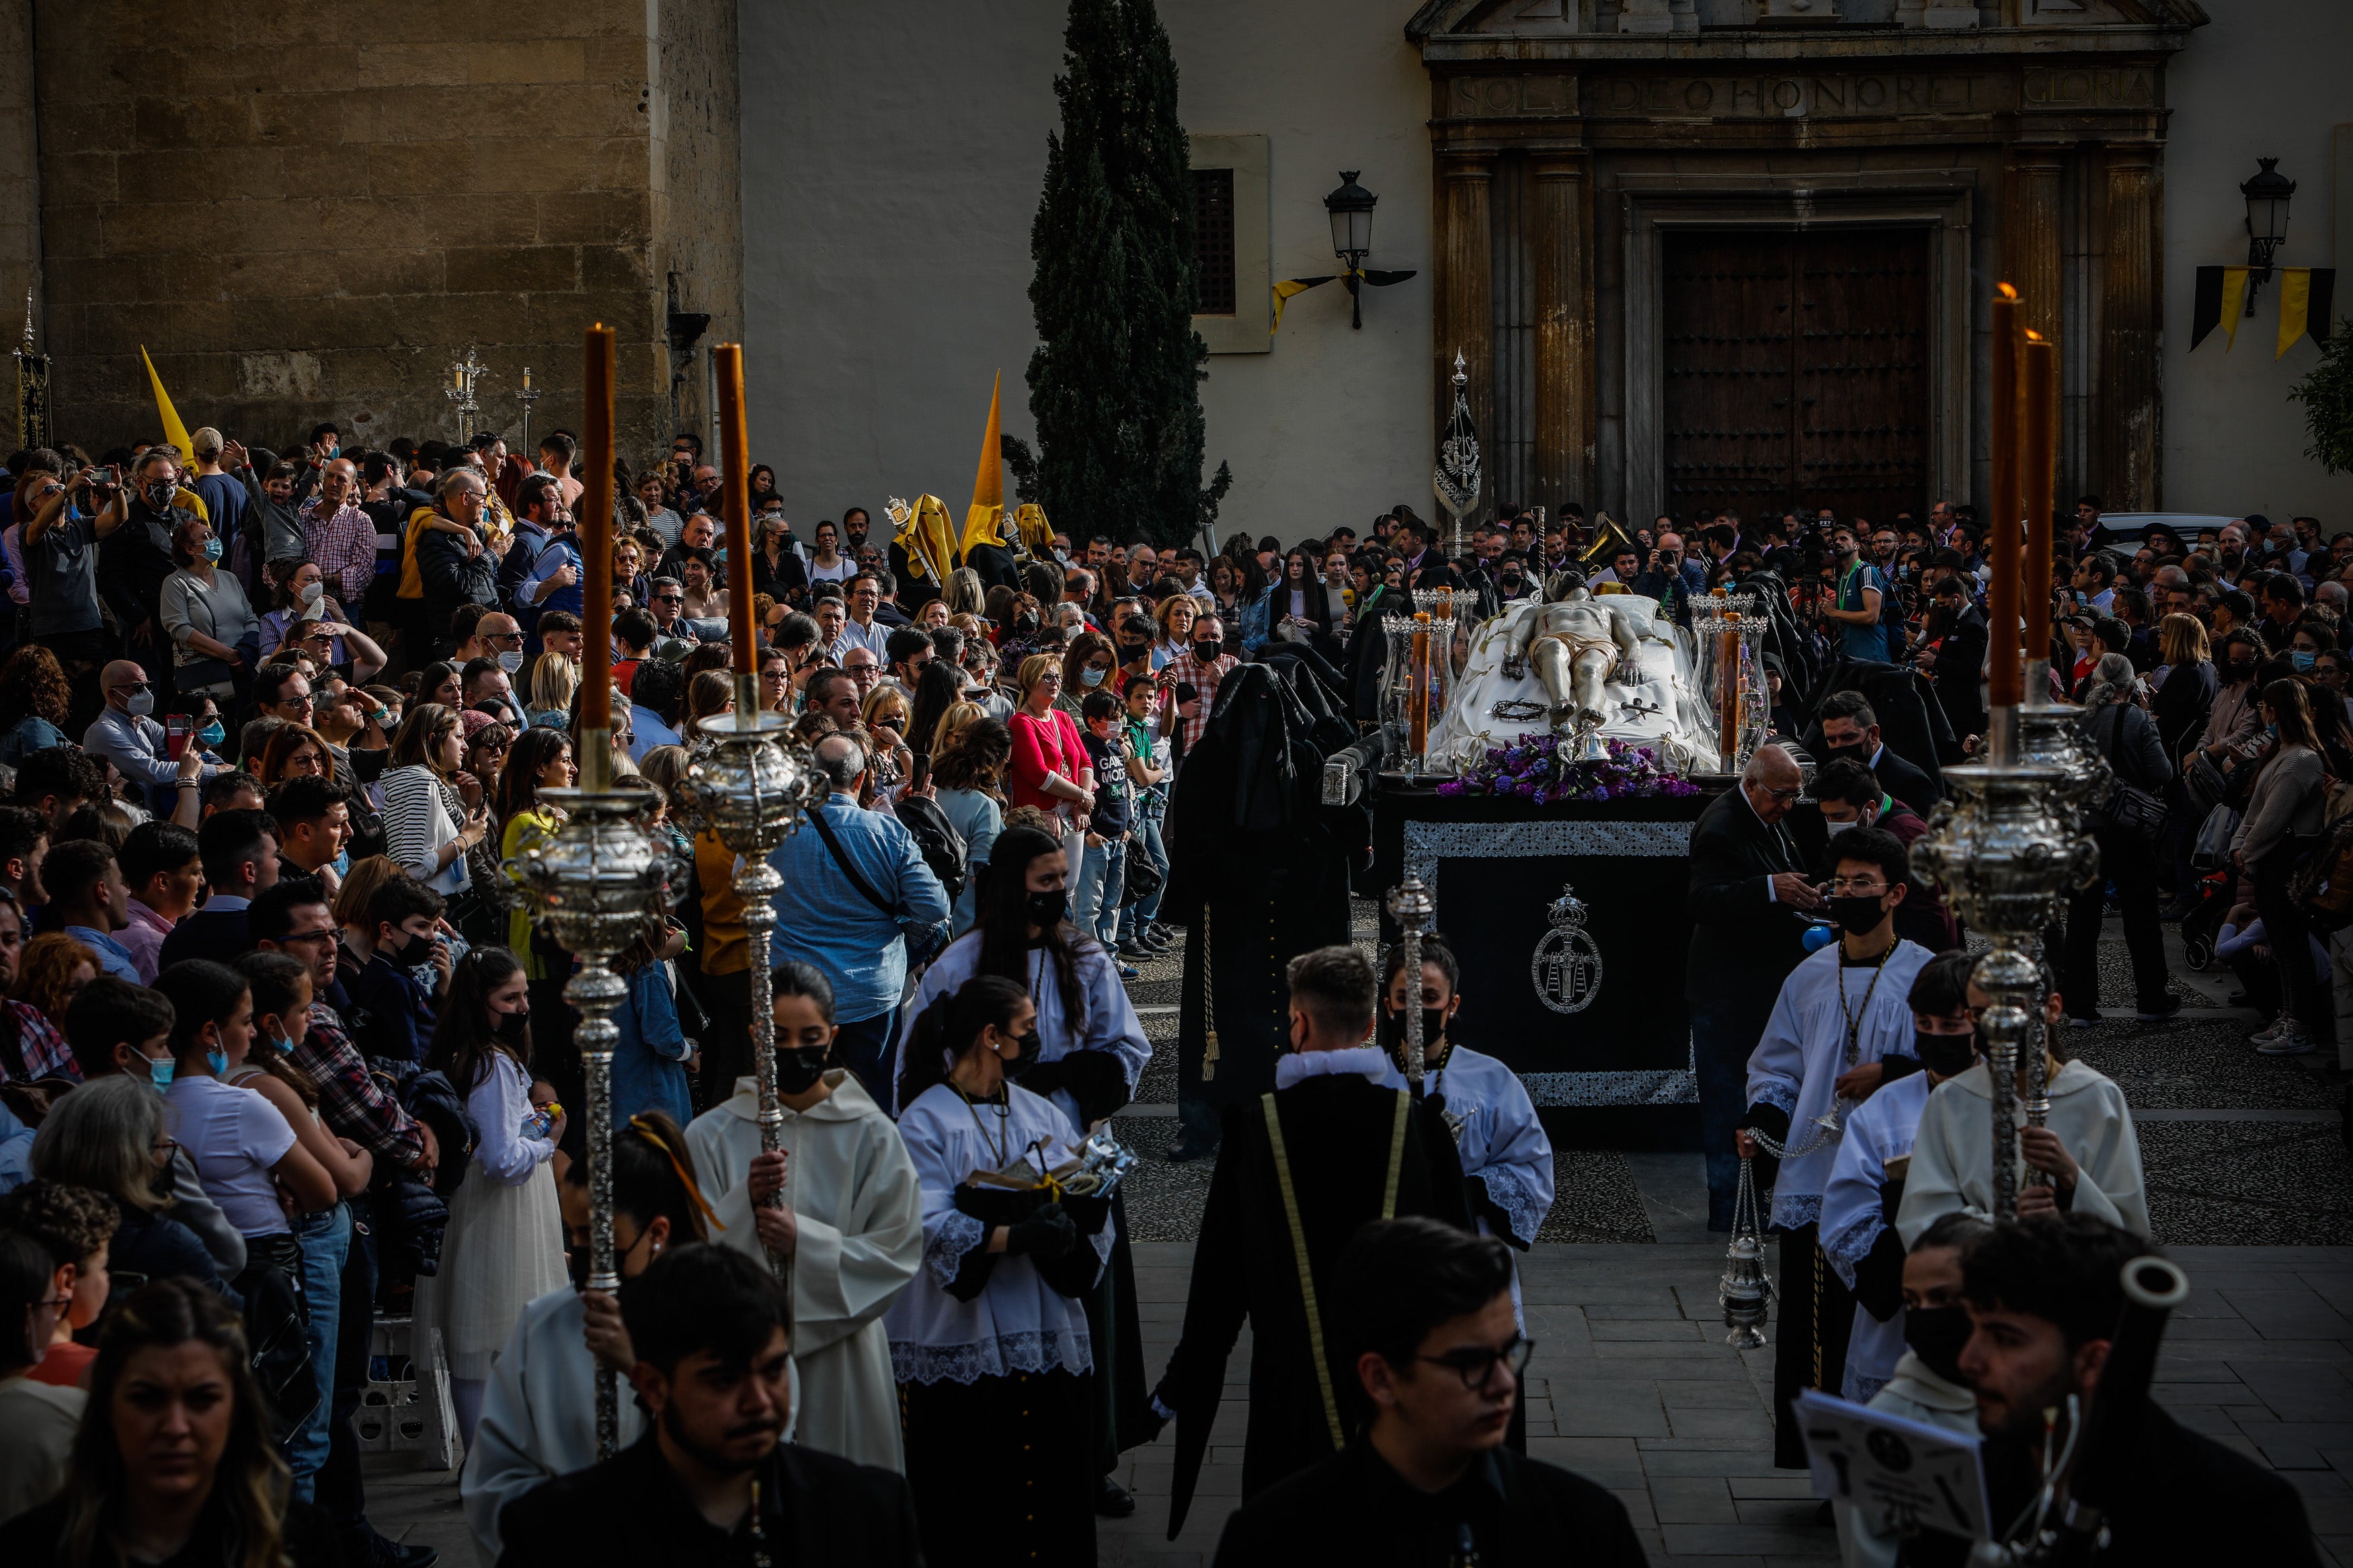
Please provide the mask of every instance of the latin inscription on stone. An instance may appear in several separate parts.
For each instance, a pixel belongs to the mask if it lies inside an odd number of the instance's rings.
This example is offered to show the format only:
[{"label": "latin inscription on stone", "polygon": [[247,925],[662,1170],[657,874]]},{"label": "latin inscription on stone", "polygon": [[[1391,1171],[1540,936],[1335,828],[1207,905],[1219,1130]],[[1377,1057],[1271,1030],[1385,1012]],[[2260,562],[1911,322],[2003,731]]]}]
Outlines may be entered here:
[{"label": "latin inscription on stone", "polygon": [[2023,74],[2021,98],[2024,107],[2094,108],[2155,108],[2158,102],[2156,73],[2144,69],[2031,68]]},{"label": "latin inscription on stone", "polygon": [[1925,114],[1965,115],[1995,110],[1994,79],[1984,76],[1911,73],[1708,77],[1603,78],[1592,83],[1587,93],[1586,113],[1598,117],[1746,119],[1750,118],[1877,117]]}]

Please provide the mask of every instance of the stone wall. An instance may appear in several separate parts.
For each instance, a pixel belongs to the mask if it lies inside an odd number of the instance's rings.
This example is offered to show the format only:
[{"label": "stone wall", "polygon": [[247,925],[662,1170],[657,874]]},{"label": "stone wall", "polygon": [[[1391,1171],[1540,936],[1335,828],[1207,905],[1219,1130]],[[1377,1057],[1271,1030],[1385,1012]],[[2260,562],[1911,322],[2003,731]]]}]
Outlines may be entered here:
[{"label": "stone wall", "polygon": [[[37,173],[31,66],[31,13],[27,5],[7,5],[0,18],[0,61],[5,61],[5,77],[0,77],[0,350],[15,349],[20,343],[26,292],[37,284],[39,239]],[[0,361],[0,437],[12,450],[17,439],[15,361]]]},{"label": "stone wall", "polygon": [[[623,451],[640,458],[660,444],[670,419],[663,271],[677,266],[670,231],[693,228],[689,261],[714,335],[741,330],[735,205],[681,216],[667,192],[734,181],[733,5],[723,0],[511,0],[491,6],[427,0],[387,12],[357,0],[229,0],[189,13],[112,0],[34,0],[45,295],[60,435],[95,448],[157,429],[137,351],[147,346],[183,418],[277,445],[329,418],[360,444],[457,433],[446,367],[471,346],[494,373],[480,382],[480,426],[518,432],[523,366],[540,390],[533,430],[577,426],[582,328],[599,320],[618,330]],[[681,182],[679,162],[709,164]]]}]

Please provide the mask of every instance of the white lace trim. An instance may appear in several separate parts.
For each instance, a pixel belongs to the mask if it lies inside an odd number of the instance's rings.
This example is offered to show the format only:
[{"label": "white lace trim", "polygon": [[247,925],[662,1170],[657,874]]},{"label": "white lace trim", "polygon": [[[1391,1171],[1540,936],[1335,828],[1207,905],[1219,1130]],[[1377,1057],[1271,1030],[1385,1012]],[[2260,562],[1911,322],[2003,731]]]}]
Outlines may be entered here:
[{"label": "white lace trim", "polygon": [[934,1279],[944,1289],[951,1286],[959,1273],[964,1257],[986,1240],[987,1229],[977,1218],[957,1210],[943,1215],[932,1236],[927,1238],[923,1258]]},{"label": "white lace trim", "polygon": [[1793,1087],[1779,1079],[1767,1081],[1751,1098],[1751,1103],[1771,1106],[1781,1110],[1794,1121],[1796,1116],[1797,1092]]},{"label": "white lace trim", "polygon": [[1822,1205],[1822,1196],[1818,1194],[1776,1196],[1772,1205],[1768,1224],[1768,1228],[1792,1230],[1819,1223]]},{"label": "white lace trim", "polygon": [[936,1346],[893,1340],[891,1344],[894,1381],[929,1384],[947,1381],[967,1385],[985,1376],[1001,1376],[1018,1373],[1041,1373],[1060,1371],[1084,1374],[1092,1370],[1092,1337],[1083,1327],[1006,1333],[976,1342]]},{"label": "white lace trim", "polygon": [[1482,1183],[1493,1204],[1505,1215],[1513,1241],[1524,1248],[1531,1247],[1551,1205],[1540,1201],[1526,1177],[1514,1166],[1495,1166],[1474,1173],[1475,1179]]},{"label": "white lace trim", "polygon": [[1278,1090],[1290,1088],[1314,1076],[1360,1076],[1378,1082],[1390,1069],[1388,1056],[1377,1047],[1366,1046],[1338,1050],[1308,1052],[1285,1052],[1275,1059],[1275,1086]]},{"label": "white lace trim", "polygon": [[1857,1216],[1836,1235],[1822,1240],[1822,1250],[1843,1284],[1851,1290],[1854,1289],[1859,1264],[1869,1257],[1884,1226],[1878,1214],[1872,1213]]}]

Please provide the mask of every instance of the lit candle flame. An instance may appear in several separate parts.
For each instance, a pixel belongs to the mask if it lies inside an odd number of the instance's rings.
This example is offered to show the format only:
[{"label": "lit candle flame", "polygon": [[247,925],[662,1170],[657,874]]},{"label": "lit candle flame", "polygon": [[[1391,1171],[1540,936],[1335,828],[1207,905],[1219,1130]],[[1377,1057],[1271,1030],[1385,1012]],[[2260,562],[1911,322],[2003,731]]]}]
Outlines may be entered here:
[{"label": "lit candle flame", "polygon": [[1998,286],[1998,291],[2006,300],[2016,300],[2019,297],[2018,291],[2012,285],[2007,282],[2000,282]]}]

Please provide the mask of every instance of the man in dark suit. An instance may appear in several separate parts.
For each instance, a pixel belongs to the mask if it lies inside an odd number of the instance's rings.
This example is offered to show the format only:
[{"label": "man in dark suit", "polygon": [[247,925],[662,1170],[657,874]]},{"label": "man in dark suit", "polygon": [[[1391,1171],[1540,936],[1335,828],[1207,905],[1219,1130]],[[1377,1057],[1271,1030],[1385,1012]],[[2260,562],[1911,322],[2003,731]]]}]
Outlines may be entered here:
[{"label": "man in dark suit", "polygon": [[1982,733],[1986,723],[1982,678],[1989,634],[1984,613],[1972,603],[1969,595],[1970,579],[1955,569],[1939,581],[1932,592],[1936,608],[1953,617],[1938,647],[1919,656],[1933,689],[1956,737]]},{"label": "man in dark suit", "polygon": [[158,971],[189,959],[203,959],[233,966],[240,956],[255,949],[248,931],[248,908],[254,896],[278,880],[280,867],[279,826],[266,811],[245,809],[217,812],[202,823],[197,834],[199,857],[210,892],[205,906],[182,918],[165,937],[158,952]]},{"label": "man in dark suit", "polygon": [[784,1289],[766,1268],[730,1247],[689,1244],[662,1254],[620,1291],[621,1320],[634,1361],[628,1379],[651,1418],[641,1439],[610,1459],[545,1483],[508,1505],[500,1518],[504,1568],[595,1563],[731,1563],[769,1560],[797,1564],[848,1563],[911,1568],[923,1560],[910,1488],[896,1473],[779,1441],[791,1415],[789,1304]]},{"label": "man in dark suit", "polygon": [[1804,955],[1805,911],[1820,909],[1823,899],[1804,872],[1799,853],[1784,825],[1803,786],[1801,771],[1788,752],[1770,744],[1761,747],[1744,771],[1739,784],[1710,804],[1692,831],[1688,908],[1694,924],[1685,972],[1707,1169],[1711,1229],[1730,1230],[1739,1170],[1731,1135],[1746,1106],[1746,1066],[1788,975]]},{"label": "man in dark suit", "polygon": [[1849,758],[1860,761],[1874,773],[1887,793],[1925,819],[1942,794],[1941,787],[1924,772],[1884,745],[1876,714],[1862,693],[1852,689],[1835,692],[1823,700],[1820,713],[1823,762]]}]

